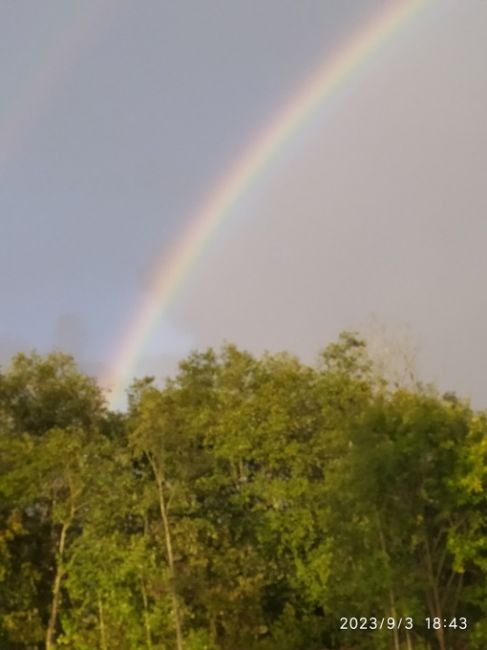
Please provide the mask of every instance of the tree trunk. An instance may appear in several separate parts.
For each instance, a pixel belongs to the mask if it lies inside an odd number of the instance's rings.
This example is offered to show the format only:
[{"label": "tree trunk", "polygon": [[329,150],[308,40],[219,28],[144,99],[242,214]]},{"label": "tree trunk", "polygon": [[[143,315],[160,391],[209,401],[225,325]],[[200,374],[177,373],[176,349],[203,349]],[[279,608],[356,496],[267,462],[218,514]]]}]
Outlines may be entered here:
[{"label": "tree trunk", "polygon": [[153,646],[152,641],[152,633],[150,625],[149,617],[148,612],[148,600],[144,582],[142,577],[140,581],[141,583],[141,591],[143,600],[144,608],[144,624],[146,635],[147,649],[152,650]]},{"label": "tree trunk", "polygon": [[108,650],[104,617],[103,604],[100,594],[98,592],[98,606],[99,622],[100,640],[100,644],[101,650]]},{"label": "tree trunk", "polygon": [[55,578],[53,584],[50,616],[46,633],[46,640],[45,644],[46,650],[52,650],[54,647],[54,641],[58,610],[59,606],[60,592],[62,580],[64,573],[64,568],[63,564],[66,536],[71,520],[62,524],[62,526],[58,548],[58,555],[59,557],[56,566]]},{"label": "tree trunk", "polygon": [[[428,600],[431,617],[433,618],[438,617],[443,624],[443,612],[439,596],[437,580],[435,575],[429,542],[427,533],[425,530],[425,549],[426,569],[428,580],[431,590],[431,596]],[[444,630],[441,624],[439,629],[434,629],[434,633],[438,643],[439,650],[446,650]]]},{"label": "tree trunk", "polygon": [[395,604],[395,596],[392,587],[389,590],[389,597],[390,609],[391,615],[394,621],[393,636],[394,646],[394,650],[400,650],[399,634],[398,630],[396,626],[398,619],[397,612]]},{"label": "tree trunk", "polygon": [[173,609],[174,621],[176,636],[176,644],[177,650],[183,650],[183,640],[181,619],[179,602],[176,590],[175,580],[176,576],[173,553],[171,533],[163,485],[163,479],[152,457],[149,458],[153,470],[158,490],[159,505],[161,517],[163,523],[166,551],[171,583],[170,587]]},{"label": "tree trunk", "polygon": [[406,650],[413,650],[413,648],[410,635],[409,632],[410,631],[406,629],[405,631],[406,637]]},{"label": "tree trunk", "polygon": [[[396,623],[398,619],[397,615],[395,594],[392,585],[389,589],[389,599],[390,613],[395,623],[394,625],[393,632],[394,650],[400,650],[399,633],[397,628]],[[387,559],[388,566],[390,566],[390,558],[387,549],[385,541],[379,516],[377,517],[378,523],[379,539],[380,541],[381,549]]]}]

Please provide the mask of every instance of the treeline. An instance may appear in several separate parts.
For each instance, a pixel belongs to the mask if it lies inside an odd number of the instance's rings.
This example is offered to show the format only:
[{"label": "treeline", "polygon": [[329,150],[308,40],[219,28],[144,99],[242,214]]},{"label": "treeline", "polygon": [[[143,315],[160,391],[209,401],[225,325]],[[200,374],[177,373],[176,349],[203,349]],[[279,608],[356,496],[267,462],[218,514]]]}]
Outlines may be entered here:
[{"label": "treeline", "polygon": [[0,649],[9,650],[466,650],[487,648],[486,414],[473,411],[465,401],[429,390],[392,387],[373,371],[363,341],[347,332],[321,354],[313,369],[286,354],[255,357],[228,344],[219,352],[194,353],[181,363],[178,374],[160,390],[149,378],[133,382],[127,413],[111,413],[96,382],[80,373],[72,359],[64,355],[18,355],[0,374]]}]

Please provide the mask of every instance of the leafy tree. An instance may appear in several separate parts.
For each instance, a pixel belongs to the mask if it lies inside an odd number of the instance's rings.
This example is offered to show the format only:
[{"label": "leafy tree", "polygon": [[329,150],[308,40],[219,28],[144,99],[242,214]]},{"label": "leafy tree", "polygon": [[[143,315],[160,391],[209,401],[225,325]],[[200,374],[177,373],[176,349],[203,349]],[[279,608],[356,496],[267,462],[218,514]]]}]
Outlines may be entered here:
[{"label": "leafy tree", "polygon": [[43,635],[45,647],[53,646],[60,602],[64,559],[68,535],[72,531],[78,496],[83,481],[77,477],[76,465],[82,466],[86,455],[81,443],[104,415],[104,402],[96,383],[79,373],[73,360],[68,356],[56,353],[44,358],[34,352],[30,356],[18,354],[4,373],[0,374],[0,447],[5,464],[0,479],[0,493],[6,496],[1,509],[0,522],[3,539],[3,576],[5,600],[2,609],[2,632],[7,648],[21,647],[25,644],[40,643]]},{"label": "leafy tree", "polygon": [[[441,396],[415,382],[410,388],[381,376],[363,340],[355,332],[344,332],[319,355],[315,368],[287,354],[265,354],[258,358],[228,343],[219,351],[194,352],[181,362],[178,373],[159,388],[151,377],[133,381],[127,414],[108,412],[97,383],[79,372],[72,358],[63,355],[18,355],[0,376],[0,646],[8,650],[298,650],[482,650],[487,642],[486,540],[487,414],[472,411],[468,403],[452,394]],[[340,616],[415,618],[414,629],[340,631]],[[427,630],[421,622],[425,617],[454,621],[450,627]],[[468,618],[468,630],[452,629],[460,616]]]}]

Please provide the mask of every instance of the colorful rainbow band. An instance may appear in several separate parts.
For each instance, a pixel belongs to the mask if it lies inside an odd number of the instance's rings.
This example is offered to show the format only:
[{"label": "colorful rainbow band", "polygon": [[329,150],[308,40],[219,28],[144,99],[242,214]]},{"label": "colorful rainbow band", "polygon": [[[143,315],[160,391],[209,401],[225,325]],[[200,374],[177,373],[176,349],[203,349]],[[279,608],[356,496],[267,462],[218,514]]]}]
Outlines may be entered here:
[{"label": "colorful rainbow band", "polygon": [[124,391],[131,380],[135,365],[151,333],[160,319],[168,310],[216,231],[224,221],[230,217],[234,208],[282,149],[303,127],[332,94],[345,82],[374,54],[427,5],[432,4],[433,0],[403,0],[398,2],[390,1],[386,10],[376,17],[332,56],[327,58],[289,103],[253,141],[238,158],[228,174],[222,177],[190,220],[189,226],[168,257],[156,268],[149,288],[129,325],[118,343],[108,375],[102,379],[102,384],[111,390],[109,402],[112,409],[120,406]]}]

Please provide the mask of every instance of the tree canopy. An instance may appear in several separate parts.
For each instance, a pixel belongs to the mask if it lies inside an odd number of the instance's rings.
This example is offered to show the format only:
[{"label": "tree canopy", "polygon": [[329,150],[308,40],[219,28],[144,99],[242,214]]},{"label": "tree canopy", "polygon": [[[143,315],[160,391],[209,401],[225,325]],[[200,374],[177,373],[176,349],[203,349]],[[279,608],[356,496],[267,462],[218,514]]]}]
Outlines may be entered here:
[{"label": "tree canopy", "polygon": [[232,345],[191,354],[181,362],[177,374],[160,387],[151,377],[133,380],[126,413],[111,413],[99,385],[80,371],[71,357],[63,354],[18,354],[0,374],[0,648],[7,650],[477,650],[487,648],[487,496],[487,416],[453,394],[440,395],[430,387],[393,385],[378,374],[363,339],[347,331],[321,353],[312,368],[289,354],[265,354],[258,358]]}]

